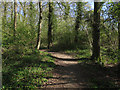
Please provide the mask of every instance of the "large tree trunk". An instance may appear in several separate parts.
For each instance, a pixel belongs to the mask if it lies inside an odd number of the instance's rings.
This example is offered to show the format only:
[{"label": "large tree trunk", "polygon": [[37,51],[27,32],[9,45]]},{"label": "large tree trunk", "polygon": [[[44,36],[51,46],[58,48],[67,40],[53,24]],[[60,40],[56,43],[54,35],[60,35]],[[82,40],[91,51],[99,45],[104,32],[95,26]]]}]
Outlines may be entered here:
[{"label": "large tree trunk", "polygon": [[38,50],[40,49],[41,41],[41,28],[42,16],[42,2],[39,2],[39,12],[40,10],[39,16],[38,29],[38,34],[37,45],[36,46]]},{"label": "large tree trunk", "polygon": [[17,20],[17,0],[14,0],[14,34],[13,32],[14,39],[14,41],[16,36],[16,32]]},{"label": "large tree trunk", "polygon": [[49,2],[49,10],[48,23],[48,50],[50,47],[50,45],[52,41],[52,35],[53,23],[52,19],[54,18],[52,17],[53,11],[53,2]]},{"label": "large tree trunk", "polygon": [[75,35],[74,42],[77,43],[78,43],[78,33],[80,32],[78,32],[80,24],[81,16],[82,16],[81,13],[81,2],[77,2],[77,14],[75,26]]},{"label": "large tree trunk", "polygon": [[93,31],[92,35],[93,33],[92,37],[93,35],[93,46],[92,55],[92,59],[100,59],[100,9],[99,11],[100,7],[100,2],[94,2],[94,20]]},{"label": "large tree trunk", "polygon": [[119,18],[118,27],[118,34],[119,34],[118,38],[119,42],[119,46],[118,47],[120,51],[120,20]]},{"label": "large tree trunk", "polygon": [[119,40],[118,49],[118,60],[120,60],[120,17],[119,15],[118,22],[118,42]]}]

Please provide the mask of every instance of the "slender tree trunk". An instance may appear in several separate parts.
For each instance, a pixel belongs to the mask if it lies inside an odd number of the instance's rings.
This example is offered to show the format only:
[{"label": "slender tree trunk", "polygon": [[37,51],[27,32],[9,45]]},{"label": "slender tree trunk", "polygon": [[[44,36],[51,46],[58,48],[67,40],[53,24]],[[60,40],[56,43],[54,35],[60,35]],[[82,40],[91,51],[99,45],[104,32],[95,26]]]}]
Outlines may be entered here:
[{"label": "slender tree trunk", "polygon": [[65,11],[64,20],[68,20],[67,19],[69,15],[70,7],[68,2],[66,2]]},{"label": "slender tree trunk", "polygon": [[38,50],[40,49],[41,41],[41,28],[42,16],[42,2],[39,2],[39,12],[40,10],[39,16],[38,29],[38,34],[37,45],[36,46]]},{"label": "slender tree trunk", "polygon": [[80,32],[78,32],[80,24],[81,16],[82,16],[81,13],[81,2],[77,2],[77,14],[75,26],[75,35],[74,42],[77,43],[78,43],[78,33]]},{"label": "slender tree trunk", "polygon": [[13,20],[13,2],[11,2],[11,23]]},{"label": "slender tree trunk", "polygon": [[48,50],[50,47],[50,45],[52,41],[52,35],[53,23],[52,21],[53,17],[52,18],[53,10],[53,2],[49,2],[49,10],[48,23]]},{"label": "slender tree trunk", "polygon": [[4,2],[4,12],[2,20],[2,29],[5,30],[6,24],[6,20],[7,8],[6,10],[7,6],[7,4],[8,3]]},{"label": "slender tree trunk", "polygon": [[33,23],[33,12],[34,14],[33,9],[33,2],[30,2],[30,25],[32,30],[34,29],[33,26],[34,28]]},{"label": "slender tree trunk", "polygon": [[13,2],[11,2],[11,30],[9,30],[9,34],[13,29]]},{"label": "slender tree trunk", "polygon": [[26,14],[25,10],[26,2],[24,2],[23,12],[24,14],[23,21],[25,25]]},{"label": "slender tree trunk", "polygon": [[93,35],[93,46],[92,55],[92,59],[100,59],[100,9],[99,11],[100,7],[100,2],[94,2],[94,20],[93,31],[92,35],[93,33],[92,37]]},{"label": "slender tree trunk", "polygon": [[21,15],[21,7],[19,7],[18,18],[19,22],[20,21]]},{"label": "slender tree trunk", "polygon": [[16,32],[17,20],[17,0],[14,0],[14,34],[13,32],[14,39],[14,41],[16,36]]},{"label": "slender tree trunk", "polygon": [[92,46],[92,42],[89,36],[89,34],[88,29],[85,29],[87,37],[88,37],[88,41],[90,46],[90,53],[92,56],[92,48],[91,50]]},{"label": "slender tree trunk", "polygon": [[23,16],[24,14],[23,18],[23,22],[25,25],[26,14],[25,10],[26,2],[23,2],[23,5],[22,2],[18,2],[20,3],[22,8],[23,8]]}]

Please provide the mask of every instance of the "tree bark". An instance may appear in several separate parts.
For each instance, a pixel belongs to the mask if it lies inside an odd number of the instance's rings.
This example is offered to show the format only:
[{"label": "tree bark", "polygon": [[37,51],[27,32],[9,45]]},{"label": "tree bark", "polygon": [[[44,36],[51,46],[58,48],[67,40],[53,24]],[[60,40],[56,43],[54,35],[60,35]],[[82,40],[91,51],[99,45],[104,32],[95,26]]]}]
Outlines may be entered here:
[{"label": "tree bark", "polygon": [[77,43],[78,43],[78,33],[80,32],[78,32],[80,24],[81,16],[82,16],[81,13],[81,2],[77,2],[77,14],[75,26],[75,35],[74,42]]},{"label": "tree bark", "polygon": [[14,41],[16,36],[16,32],[17,20],[17,0],[14,0],[14,34],[13,32],[14,39]]},{"label": "tree bark", "polygon": [[120,16],[118,16],[118,43],[119,41],[118,48],[118,60],[120,60]]},{"label": "tree bark", "polygon": [[91,50],[92,46],[92,40],[90,38],[89,34],[88,29],[85,29],[87,37],[88,37],[88,41],[90,46],[90,53],[92,56],[92,48]]},{"label": "tree bark", "polygon": [[53,11],[53,2],[49,2],[49,9],[48,22],[48,50],[50,47],[50,45],[52,41],[52,35],[53,23],[52,19],[54,18],[52,17]]},{"label": "tree bark", "polygon": [[100,9],[99,11],[100,7],[100,2],[94,2],[94,22],[92,35],[93,39],[93,46],[92,55],[92,59],[97,59],[95,60],[100,59]]},{"label": "tree bark", "polygon": [[30,24],[32,31],[34,29],[33,22],[33,13],[35,13],[31,10],[33,10],[33,2],[30,2],[30,18],[29,16],[30,20]]},{"label": "tree bark", "polygon": [[13,2],[11,2],[11,23],[13,20]]},{"label": "tree bark", "polygon": [[[20,2],[21,6],[23,9],[23,16],[24,14],[23,21],[24,25],[25,24],[26,14],[25,9],[26,3],[25,1],[22,5],[22,2]],[[24,4],[24,5],[23,6],[23,4]]]},{"label": "tree bark", "polygon": [[18,18],[19,22],[21,18],[21,7],[19,7]]},{"label": "tree bark", "polygon": [[38,34],[37,45],[36,46],[38,50],[40,49],[41,41],[41,26],[42,22],[41,24],[42,20],[42,2],[39,2],[39,12],[40,10],[39,16],[38,29]]},{"label": "tree bark", "polygon": [[25,9],[26,2],[24,2],[23,12],[24,14],[23,21],[25,25],[26,14]]},{"label": "tree bark", "polygon": [[6,20],[7,8],[6,10],[7,6],[7,3],[6,2],[2,3],[4,4],[4,12],[2,20],[2,29],[5,30],[6,24]]},{"label": "tree bark", "polygon": [[66,2],[65,7],[65,11],[64,20],[68,20],[67,19],[69,15],[70,7],[68,2]]}]

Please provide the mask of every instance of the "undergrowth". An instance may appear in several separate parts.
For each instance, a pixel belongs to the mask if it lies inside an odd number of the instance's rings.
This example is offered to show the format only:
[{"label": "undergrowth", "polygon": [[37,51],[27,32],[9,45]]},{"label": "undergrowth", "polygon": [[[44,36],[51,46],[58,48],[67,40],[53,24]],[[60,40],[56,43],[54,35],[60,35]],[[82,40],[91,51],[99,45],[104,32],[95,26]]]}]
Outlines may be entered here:
[{"label": "undergrowth", "polygon": [[3,64],[2,75],[3,75],[2,80],[3,89],[12,88],[21,88],[25,87],[30,88],[41,88],[41,86],[48,80],[45,78],[49,77],[52,77],[52,74],[50,72],[55,66],[53,62],[54,62],[54,59],[50,57],[49,57],[48,53],[40,51],[35,50],[33,51],[29,50],[29,51],[22,55],[23,54],[16,54],[15,51],[10,50],[5,52],[4,51],[3,58],[3,62],[2,66]]}]

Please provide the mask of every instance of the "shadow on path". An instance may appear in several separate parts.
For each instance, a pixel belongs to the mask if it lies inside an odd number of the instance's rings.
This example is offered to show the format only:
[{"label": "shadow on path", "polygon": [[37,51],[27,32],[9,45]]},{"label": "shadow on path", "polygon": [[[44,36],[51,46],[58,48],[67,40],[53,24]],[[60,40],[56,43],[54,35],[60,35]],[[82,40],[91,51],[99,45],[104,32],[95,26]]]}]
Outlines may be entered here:
[{"label": "shadow on path", "polygon": [[66,61],[73,61],[86,60],[91,60],[88,58],[81,58],[77,59],[71,58],[73,59],[67,58],[61,58],[51,55],[47,55],[49,56],[56,59]]},{"label": "shadow on path", "polygon": [[56,59],[55,64],[56,64],[56,68],[54,69],[52,73],[53,73],[53,77],[46,77],[48,80],[48,82],[44,84],[43,88],[92,88],[90,87],[95,88],[105,88],[118,87],[118,83],[116,83],[117,77],[117,75],[113,72],[110,71],[110,69],[103,67],[98,64],[92,64],[94,63],[88,64],[83,62],[79,63],[77,62],[81,60],[82,61],[86,61],[90,60],[89,58],[85,58],[75,59],[71,57],[70,56],[70,55],[65,54],[58,52],[48,52],[52,55],[48,55],[51,57]]}]

